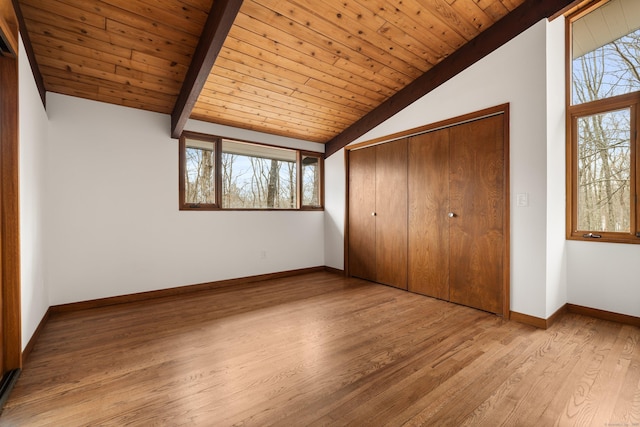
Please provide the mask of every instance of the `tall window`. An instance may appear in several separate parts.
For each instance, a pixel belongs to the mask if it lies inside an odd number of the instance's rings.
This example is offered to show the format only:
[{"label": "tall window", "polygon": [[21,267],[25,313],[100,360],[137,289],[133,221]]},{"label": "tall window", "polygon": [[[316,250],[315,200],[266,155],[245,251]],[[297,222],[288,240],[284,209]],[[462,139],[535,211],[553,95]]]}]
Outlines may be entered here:
[{"label": "tall window", "polygon": [[216,205],[216,142],[212,140],[187,139],[185,150],[186,166],[184,180],[185,202],[191,205],[205,206],[207,205],[211,206]]},{"label": "tall window", "polygon": [[180,208],[185,210],[230,209],[322,209],[321,173],[322,167],[322,156],[318,153],[312,153],[191,133],[185,133],[180,140]]},{"label": "tall window", "polygon": [[311,155],[302,155],[302,202],[304,206],[315,207],[322,207],[321,200],[320,183],[322,179],[321,176],[321,160],[319,157]]},{"label": "tall window", "polygon": [[[568,192],[568,237],[574,239],[640,243],[640,217],[638,208],[637,195],[640,190],[640,181],[637,169],[639,158],[637,131],[640,109],[640,16],[637,12],[636,0],[613,0],[585,12],[580,12],[569,19],[570,71],[570,91],[567,110],[569,119],[567,160],[570,173]],[[619,20],[620,15],[629,19]]]}]

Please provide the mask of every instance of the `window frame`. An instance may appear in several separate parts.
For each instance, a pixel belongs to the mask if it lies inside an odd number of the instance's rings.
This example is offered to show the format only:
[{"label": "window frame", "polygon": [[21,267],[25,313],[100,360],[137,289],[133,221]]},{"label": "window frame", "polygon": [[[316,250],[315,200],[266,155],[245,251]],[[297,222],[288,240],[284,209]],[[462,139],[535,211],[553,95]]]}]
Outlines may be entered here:
[{"label": "window frame", "polygon": [[[219,178],[220,164],[221,156],[220,158],[221,143],[222,139],[218,137],[194,132],[183,132],[179,139],[179,210],[216,210],[221,208],[221,198],[222,182]],[[186,195],[185,187],[186,181],[186,139],[195,139],[201,141],[214,143],[215,148],[215,203],[208,204],[194,203],[187,203],[185,199]]]},{"label": "window frame", "polygon": [[[324,156],[320,153],[308,151],[298,150],[297,154],[298,176],[297,184],[298,188],[298,205],[300,210],[324,210]],[[318,165],[320,169],[319,174],[318,196],[319,206],[307,205],[303,205],[303,171],[302,158],[305,156],[318,158]]]},{"label": "window frame", "polygon": [[[572,50],[572,30],[573,22],[591,12],[606,3],[599,1],[567,17],[565,35],[566,47],[565,52],[566,94],[566,201],[567,205],[566,220],[566,240],[607,242],[612,243],[621,243],[640,244],[640,209],[638,209],[638,193],[640,189],[640,174],[638,170],[640,163],[640,144],[637,131],[640,120],[640,91],[633,92],[579,104],[573,105],[572,100],[573,83]],[[593,230],[582,230],[578,229],[578,137],[577,125],[578,119],[598,114],[602,114],[626,108],[630,108],[630,210],[629,214],[630,226],[629,232],[608,232]]]},{"label": "window frame", "polygon": [[[324,211],[324,157],[323,153],[244,140],[240,139],[223,137],[190,131],[184,131],[179,138],[179,210],[192,211]],[[222,170],[221,165],[223,140],[239,143],[258,145],[266,147],[289,150],[295,153],[296,163],[296,208],[226,208],[222,206],[223,189],[222,180]],[[186,193],[185,189],[186,177],[186,139],[194,139],[202,141],[215,143],[215,203],[209,204],[198,204],[185,202]],[[321,206],[302,205],[302,156],[318,157],[320,170],[319,176],[318,197]]]}]

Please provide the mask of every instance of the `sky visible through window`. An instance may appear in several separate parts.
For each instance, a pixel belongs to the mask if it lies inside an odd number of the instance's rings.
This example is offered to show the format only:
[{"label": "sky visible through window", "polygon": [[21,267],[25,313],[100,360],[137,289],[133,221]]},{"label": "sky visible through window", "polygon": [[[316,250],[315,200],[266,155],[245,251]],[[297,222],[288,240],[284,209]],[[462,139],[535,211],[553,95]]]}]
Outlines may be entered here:
[{"label": "sky visible through window", "polygon": [[595,100],[607,98],[640,90],[640,28],[595,50],[573,60],[572,68],[573,72],[573,104],[579,104]]}]

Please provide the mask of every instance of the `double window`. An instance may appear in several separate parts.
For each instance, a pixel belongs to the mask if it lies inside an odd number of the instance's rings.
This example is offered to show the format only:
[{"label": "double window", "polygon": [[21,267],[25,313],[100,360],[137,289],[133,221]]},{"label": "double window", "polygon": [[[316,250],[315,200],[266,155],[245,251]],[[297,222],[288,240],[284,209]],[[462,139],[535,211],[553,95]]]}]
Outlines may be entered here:
[{"label": "double window", "polygon": [[640,120],[640,16],[637,12],[637,2],[632,0],[612,0],[595,6],[570,18],[568,38],[570,42],[568,109],[568,209],[568,239],[640,243],[640,213],[637,200],[640,189],[640,153],[636,127]]},{"label": "double window", "polygon": [[264,145],[193,133],[185,132],[180,139],[180,209],[187,210],[240,209],[273,209],[277,210],[322,209],[322,171],[323,159],[321,154]]}]

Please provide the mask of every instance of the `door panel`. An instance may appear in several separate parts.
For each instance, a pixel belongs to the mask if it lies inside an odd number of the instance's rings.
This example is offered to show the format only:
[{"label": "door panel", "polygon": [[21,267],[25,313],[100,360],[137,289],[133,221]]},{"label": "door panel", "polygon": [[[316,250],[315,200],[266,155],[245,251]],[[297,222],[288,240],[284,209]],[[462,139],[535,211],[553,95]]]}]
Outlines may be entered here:
[{"label": "door panel", "polygon": [[[13,383],[8,379],[17,378],[22,361],[20,298],[20,261],[19,186],[19,131],[18,102],[19,98],[18,87],[18,60],[10,56],[0,56],[0,207],[0,272],[0,340],[2,344],[0,362],[0,401],[5,398]],[[17,41],[17,27],[14,35]]]},{"label": "door panel", "polygon": [[450,219],[450,301],[495,313],[501,313],[503,305],[504,185],[504,169],[503,114],[450,128],[451,171],[450,176],[450,209],[456,215]]},{"label": "door panel", "polygon": [[408,290],[449,301],[449,219],[447,215],[449,210],[449,128],[412,137],[409,142],[408,192],[409,196],[408,243]]},{"label": "door panel", "polygon": [[408,143],[406,139],[396,141],[376,146],[376,250],[376,281],[385,284],[401,288],[407,290],[407,151]]},{"label": "door panel", "polygon": [[375,217],[371,215],[375,210],[376,157],[376,151],[375,147],[349,151],[349,225],[348,248],[349,275],[375,281],[376,277],[376,249]]}]

